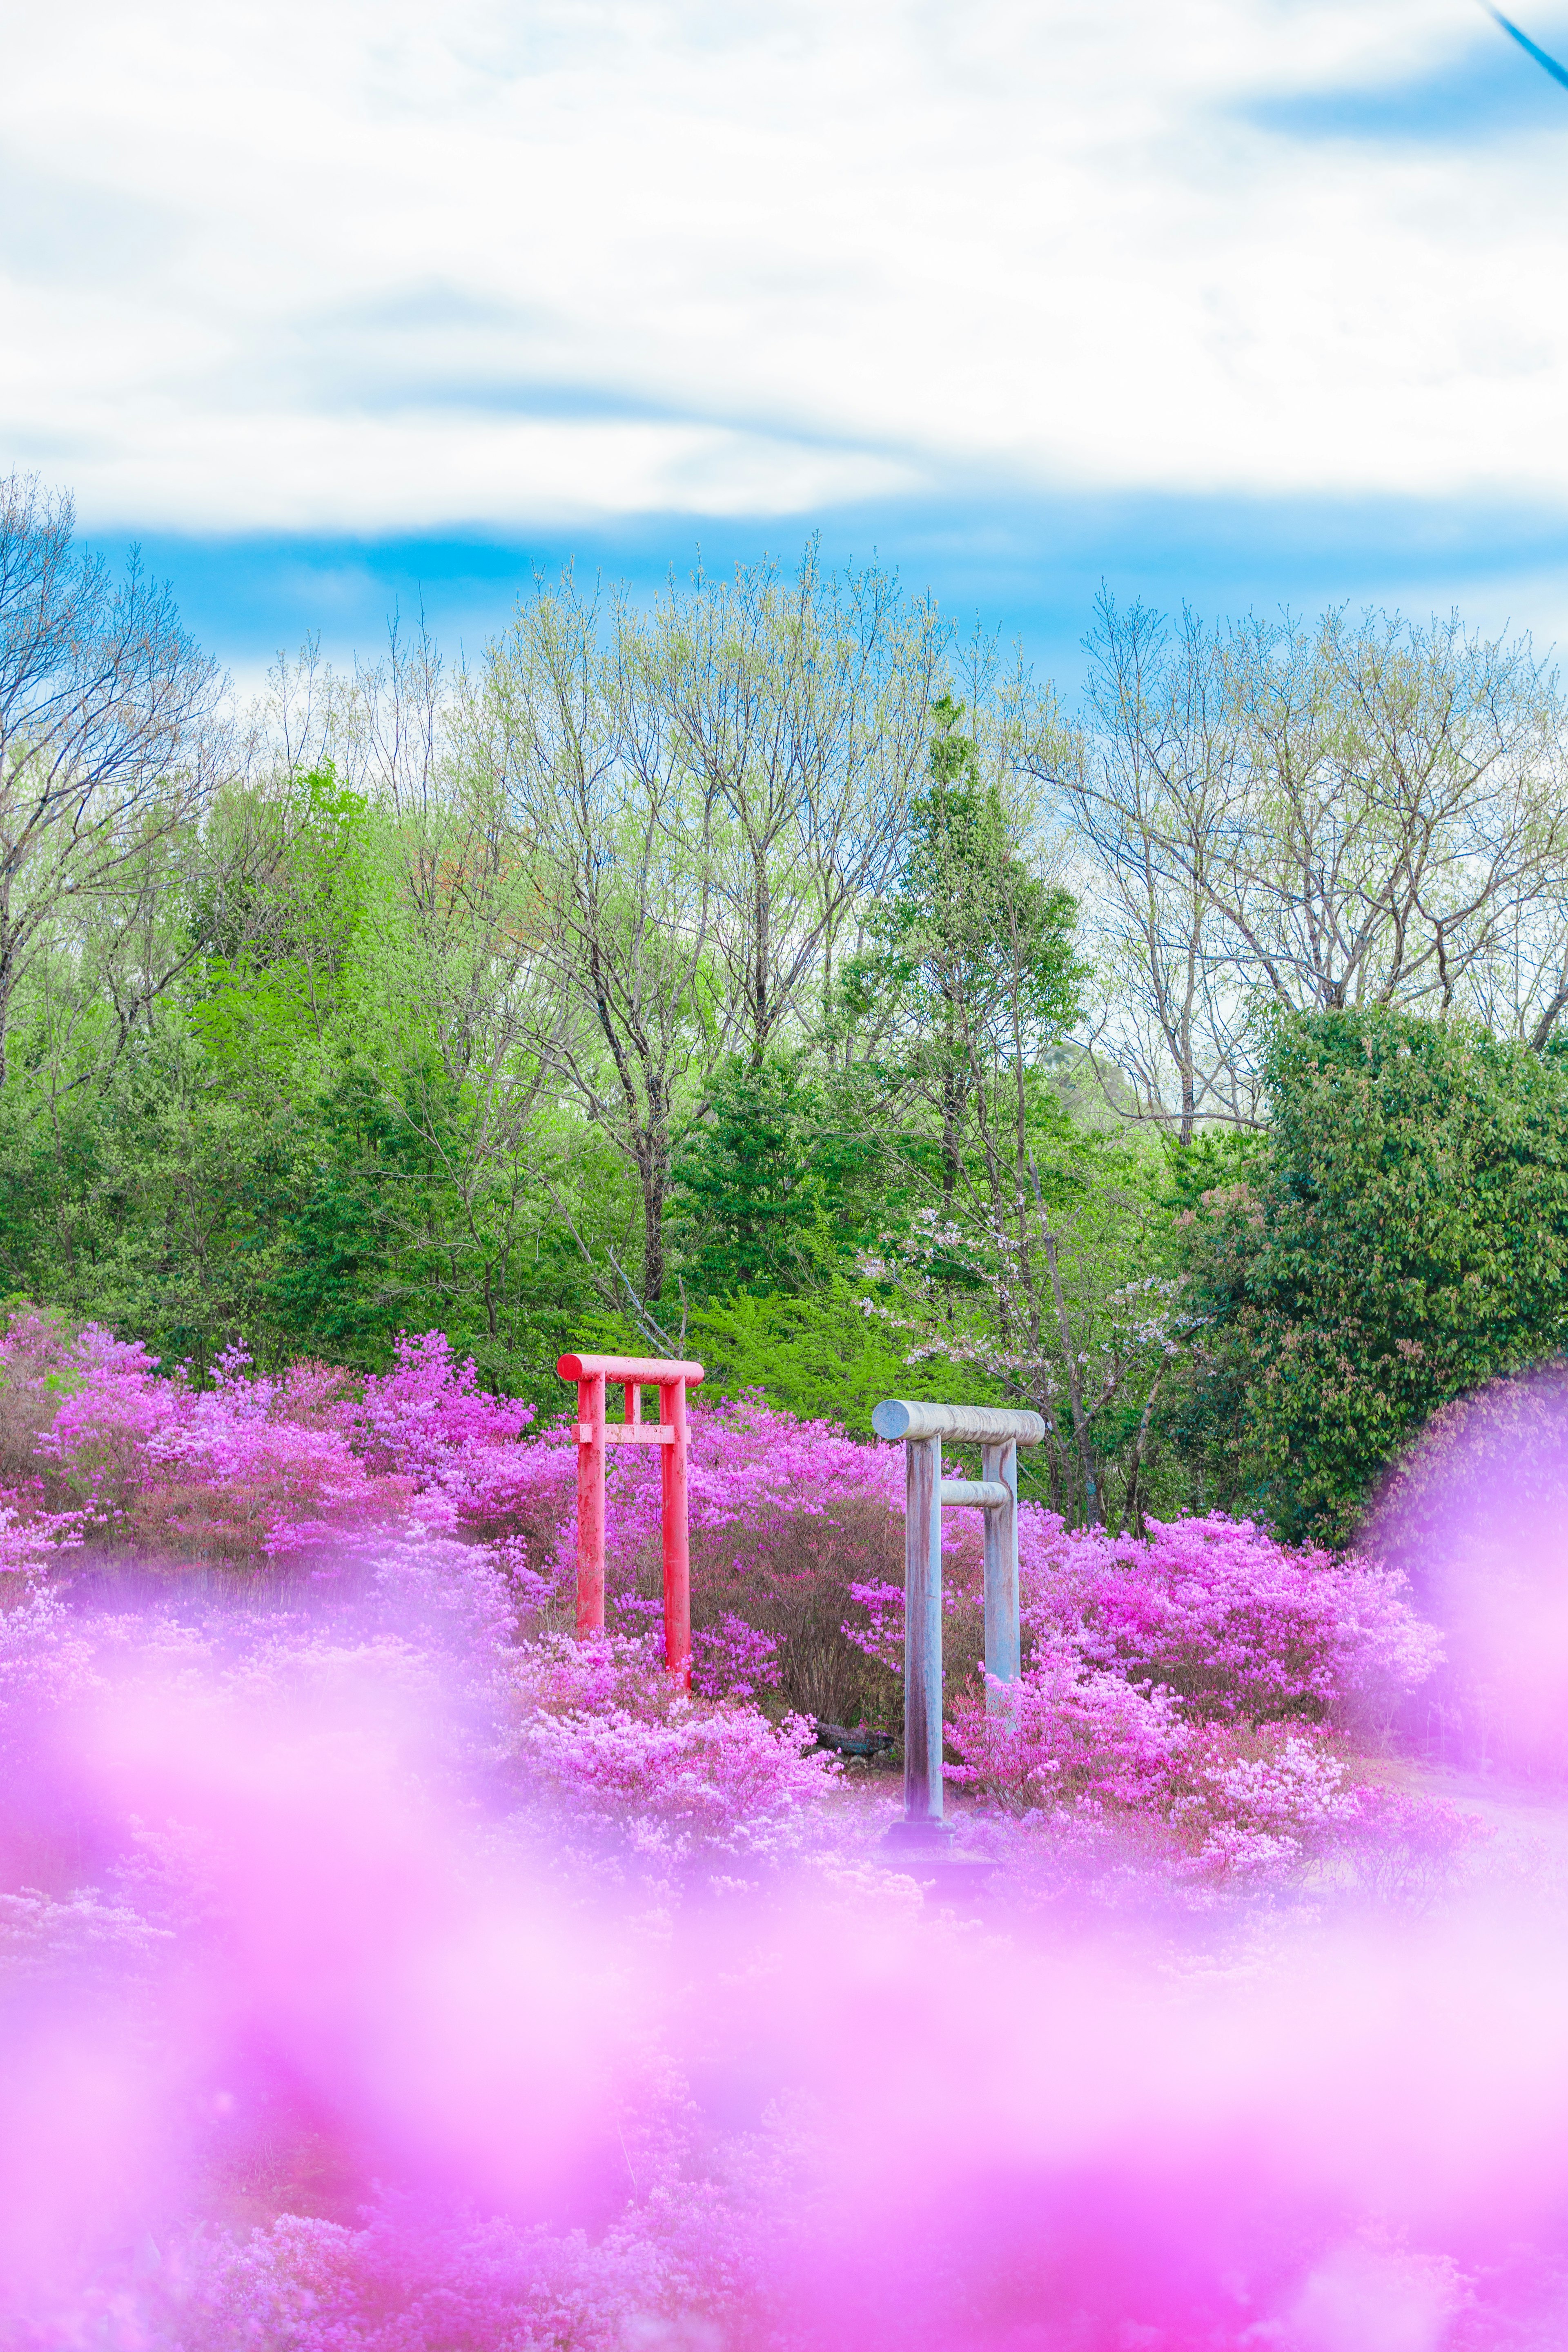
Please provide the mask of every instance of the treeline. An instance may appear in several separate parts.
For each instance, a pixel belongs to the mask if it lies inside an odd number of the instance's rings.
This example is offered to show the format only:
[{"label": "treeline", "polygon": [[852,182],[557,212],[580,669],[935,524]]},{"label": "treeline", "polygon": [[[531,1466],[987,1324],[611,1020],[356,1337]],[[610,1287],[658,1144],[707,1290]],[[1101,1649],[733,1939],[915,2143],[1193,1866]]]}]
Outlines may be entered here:
[{"label": "treeline", "polygon": [[160,590],[82,558],[68,503],[16,478],[0,488],[0,1283],[203,1366],[240,1332],[262,1360],[304,1352],[377,1368],[398,1328],[444,1327],[494,1386],[556,1402],[554,1354],[584,1338],[702,1353],[721,1382],[858,1422],[890,1387],[1028,1398],[1048,1417],[1038,1482],[1075,1518],[1224,1505],[1342,1534],[1379,1465],[1441,1395],[1557,1343],[1558,1028],[1568,999],[1568,872],[1557,685],[1521,646],[1373,617],[1215,630],[1100,604],[1081,716],[883,573],[759,567],[671,587],[647,610],[568,577],[537,586],[482,656],[450,667],[422,637],[350,674],[284,662],[258,706],[237,711]]}]

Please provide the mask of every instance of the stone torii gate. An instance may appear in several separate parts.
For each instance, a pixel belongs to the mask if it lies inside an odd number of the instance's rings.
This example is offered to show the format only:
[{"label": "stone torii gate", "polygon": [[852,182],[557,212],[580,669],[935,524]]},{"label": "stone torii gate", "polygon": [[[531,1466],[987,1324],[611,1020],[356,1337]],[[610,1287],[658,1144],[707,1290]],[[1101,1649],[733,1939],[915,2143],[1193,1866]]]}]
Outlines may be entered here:
[{"label": "stone torii gate", "polygon": [[[904,1675],[905,1818],[889,1836],[895,1845],[943,1846],[952,1833],[943,1821],[941,1507],[978,1505],[984,1512],[984,1647],[988,1708],[995,1713],[1006,1701],[995,1685],[1016,1680],[1020,1672],[1016,1446],[1043,1441],[1046,1423],[1037,1412],[888,1399],[874,1408],[873,1427],[883,1439],[904,1441],[906,1454],[906,1618]],[[981,1445],[983,1475],[979,1482],[942,1477],[942,1440]]]},{"label": "stone torii gate", "polygon": [[[558,1359],[558,1375],[577,1383],[577,1502],[578,1566],[576,1633],[580,1641],[604,1633],[605,1595],[605,1447],[613,1444],[658,1446],[661,1450],[662,1546],[666,1665],[689,1690],[691,1653],[688,1510],[688,1450],[687,1387],[703,1381],[704,1367],[699,1362],[568,1354]],[[660,1410],[657,1423],[644,1423],[638,1416],[641,1386],[658,1386]],[[624,1420],[618,1424],[606,1419],[606,1381],[624,1384]]]}]

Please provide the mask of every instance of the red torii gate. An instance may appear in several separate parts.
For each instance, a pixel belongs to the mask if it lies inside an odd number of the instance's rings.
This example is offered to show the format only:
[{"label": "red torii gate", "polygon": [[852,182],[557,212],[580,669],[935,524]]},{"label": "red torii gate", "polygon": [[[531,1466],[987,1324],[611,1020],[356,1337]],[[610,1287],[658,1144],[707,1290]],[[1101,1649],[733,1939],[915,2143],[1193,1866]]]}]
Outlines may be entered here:
[{"label": "red torii gate", "polygon": [[[688,1433],[686,1390],[705,1378],[700,1362],[568,1354],[558,1359],[558,1375],[578,1384],[578,1567],[576,1633],[579,1640],[604,1633],[605,1588],[605,1448],[608,1444],[655,1445],[661,1447],[662,1539],[666,1664],[689,1688],[691,1654],[688,1518]],[[606,1421],[606,1381],[625,1384],[625,1420],[619,1424]],[[641,1386],[658,1386],[660,1410],[657,1425],[638,1420]]]}]

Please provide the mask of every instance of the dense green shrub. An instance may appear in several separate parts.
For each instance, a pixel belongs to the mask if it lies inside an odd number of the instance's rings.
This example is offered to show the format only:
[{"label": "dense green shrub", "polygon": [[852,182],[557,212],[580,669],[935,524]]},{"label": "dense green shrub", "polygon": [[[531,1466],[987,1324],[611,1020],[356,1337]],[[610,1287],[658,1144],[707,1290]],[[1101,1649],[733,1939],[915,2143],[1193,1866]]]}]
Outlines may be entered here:
[{"label": "dense green shrub", "polygon": [[1282,1020],[1272,1040],[1266,1075],[1274,1119],[1266,1146],[1227,1170],[1185,1211],[1192,1272],[1189,1304],[1200,1320],[1194,1372],[1177,1433],[1203,1468],[1212,1501],[1263,1512],[1289,1533],[1348,1538],[1378,1478],[1438,1406],[1500,1374],[1559,1355],[1568,1324],[1568,1065],[1458,1024],[1366,1010]]}]

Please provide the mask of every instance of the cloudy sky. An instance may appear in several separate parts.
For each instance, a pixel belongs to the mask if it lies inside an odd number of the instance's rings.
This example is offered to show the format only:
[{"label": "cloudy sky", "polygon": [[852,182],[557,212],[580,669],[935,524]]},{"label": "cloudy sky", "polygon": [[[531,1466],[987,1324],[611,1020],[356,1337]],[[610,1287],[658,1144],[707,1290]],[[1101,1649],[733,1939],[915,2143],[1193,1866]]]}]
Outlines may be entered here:
[{"label": "cloudy sky", "polygon": [[[1215,611],[1347,597],[1466,612],[1568,642],[1568,99],[1473,0],[11,0],[0,108],[0,459],[74,488],[84,527],[108,548],[140,540],[205,642],[243,671],[312,630],[334,651],[374,645],[389,605],[424,604],[446,637],[482,638],[536,562],[577,558],[645,583],[693,560],[795,551],[813,529],[834,557],[878,555],[956,608],[1020,634],[1070,689],[1095,583]],[[1568,5],[1520,5],[1519,21],[1542,46],[1568,53]]]}]

